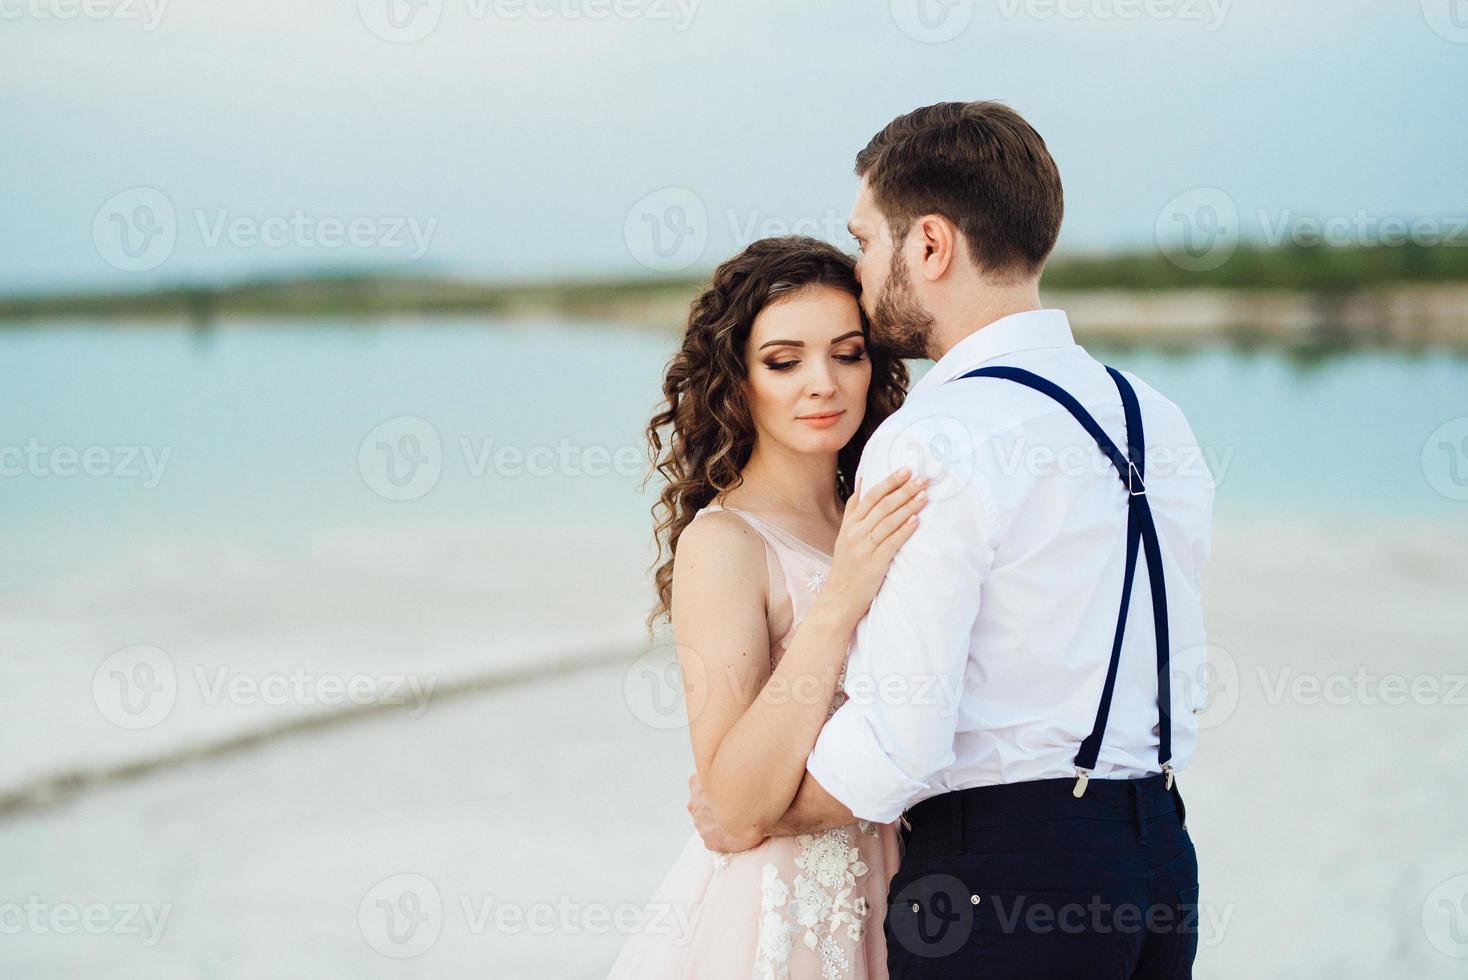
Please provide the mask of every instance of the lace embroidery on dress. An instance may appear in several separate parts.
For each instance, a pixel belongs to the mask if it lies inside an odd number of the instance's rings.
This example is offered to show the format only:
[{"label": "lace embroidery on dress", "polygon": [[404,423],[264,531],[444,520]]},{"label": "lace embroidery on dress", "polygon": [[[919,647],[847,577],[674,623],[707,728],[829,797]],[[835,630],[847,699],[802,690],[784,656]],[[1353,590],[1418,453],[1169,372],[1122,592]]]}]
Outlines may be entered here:
[{"label": "lace embroidery on dress", "polygon": [[861,943],[871,906],[863,895],[854,896],[858,878],[870,870],[844,828],[834,828],[815,834],[799,835],[796,839],[801,852],[794,862],[800,873],[795,876],[793,888],[780,878],[777,866],[768,862],[762,870],[762,906],[755,976],[760,980],[787,980],[793,932],[800,931],[802,944],[819,955],[824,980],[833,980],[850,971],[851,965],[838,935],[843,932],[850,942]]},{"label": "lace embroidery on dress", "polygon": [[792,938],[794,927],[785,921],[782,911],[790,900],[789,888],[781,881],[775,863],[766,863],[762,869],[761,898],[761,912],[754,969],[754,980],[789,980],[788,958],[793,947]]}]

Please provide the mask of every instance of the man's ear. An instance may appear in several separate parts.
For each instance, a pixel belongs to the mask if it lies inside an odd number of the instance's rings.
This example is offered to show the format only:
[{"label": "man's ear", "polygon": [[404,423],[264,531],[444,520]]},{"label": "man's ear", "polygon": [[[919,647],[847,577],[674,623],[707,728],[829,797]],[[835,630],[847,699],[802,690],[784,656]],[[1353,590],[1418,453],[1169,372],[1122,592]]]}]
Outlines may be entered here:
[{"label": "man's ear", "polygon": [[958,258],[956,251],[959,247],[957,227],[948,218],[937,214],[928,214],[915,221],[913,232],[921,249],[920,258],[917,264],[920,274],[929,282],[938,281]]}]

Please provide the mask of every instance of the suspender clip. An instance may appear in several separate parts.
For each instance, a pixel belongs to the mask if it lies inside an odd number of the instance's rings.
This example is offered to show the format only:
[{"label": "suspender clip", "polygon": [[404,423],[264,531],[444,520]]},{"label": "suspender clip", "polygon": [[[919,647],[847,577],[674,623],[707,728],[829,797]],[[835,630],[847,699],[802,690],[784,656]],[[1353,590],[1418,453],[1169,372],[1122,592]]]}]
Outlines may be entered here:
[{"label": "suspender clip", "polygon": [[1075,769],[1077,777],[1077,781],[1073,790],[1073,796],[1080,799],[1084,794],[1087,788],[1091,770],[1077,767]]},{"label": "suspender clip", "polygon": [[1165,789],[1171,792],[1174,782],[1174,771],[1171,762],[1162,763],[1162,771],[1165,777]]},{"label": "suspender clip", "polygon": [[1134,497],[1145,495],[1146,489],[1140,473],[1137,468],[1135,462],[1128,460],[1128,467],[1127,484],[1130,495]]},{"label": "suspender clip", "polygon": [[899,820],[902,826],[911,831],[912,828],[905,815],[905,811],[899,815]]}]

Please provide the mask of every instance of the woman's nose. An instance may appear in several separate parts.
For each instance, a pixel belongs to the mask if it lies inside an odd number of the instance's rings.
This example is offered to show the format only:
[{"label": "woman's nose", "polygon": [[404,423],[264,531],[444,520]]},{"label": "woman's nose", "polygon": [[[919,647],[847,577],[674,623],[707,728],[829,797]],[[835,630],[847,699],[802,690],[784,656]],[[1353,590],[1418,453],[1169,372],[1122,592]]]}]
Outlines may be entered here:
[{"label": "woman's nose", "polygon": [[836,389],[835,376],[827,365],[822,364],[814,367],[807,384],[809,394],[826,396],[834,393]]}]

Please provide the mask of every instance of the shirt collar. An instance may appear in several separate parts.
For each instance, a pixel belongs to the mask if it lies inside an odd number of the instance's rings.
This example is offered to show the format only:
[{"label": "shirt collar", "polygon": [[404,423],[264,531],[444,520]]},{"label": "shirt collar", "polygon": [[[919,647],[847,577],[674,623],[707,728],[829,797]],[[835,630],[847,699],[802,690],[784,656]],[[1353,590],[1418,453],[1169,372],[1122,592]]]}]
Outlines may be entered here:
[{"label": "shirt collar", "polygon": [[975,331],[958,342],[945,354],[910,388],[909,397],[951,380],[970,369],[1018,351],[1073,346],[1075,342],[1065,311],[1057,309],[1039,309],[1007,315]]}]

